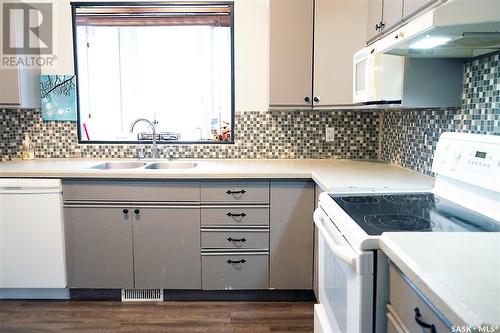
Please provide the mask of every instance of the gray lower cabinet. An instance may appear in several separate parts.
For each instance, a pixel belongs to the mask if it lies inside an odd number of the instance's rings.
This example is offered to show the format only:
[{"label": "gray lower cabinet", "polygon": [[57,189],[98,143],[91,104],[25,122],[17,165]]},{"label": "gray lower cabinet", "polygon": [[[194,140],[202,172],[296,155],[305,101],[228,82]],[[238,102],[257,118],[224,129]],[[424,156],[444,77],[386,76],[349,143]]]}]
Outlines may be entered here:
[{"label": "gray lower cabinet", "polygon": [[135,288],[176,289],[201,289],[200,237],[200,209],[196,207],[142,207],[134,206],[133,226],[134,244],[134,258]]},{"label": "gray lower cabinet", "polygon": [[202,247],[205,249],[242,249],[265,250],[267,251],[269,247],[269,231],[265,229],[264,230],[232,229],[204,229],[202,232]]},{"label": "gray lower cabinet", "polygon": [[74,201],[91,201],[134,202],[156,202],[160,203],[171,202],[186,202],[199,203],[200,197],[200,184],[196,181],[182,181],[126,180],[65,180],[63,183],[63,193],[65,202]]},{"label": "gray lower cabinet", "polygon": [[204,290],[261,289],[267,289],[269,286],[269,275],[268,271],[269,257],[267,253],[254,253],[236,252],[234,253],[222,253],[218,254],[206,253],[202,254],[202,265],[203,275],[202,282]]},{"label": "gray lower cabinet", "polygon": [[[132,220],[129,207],[106,207],[92,206],[84,207],[65,207],[64,211],[65,217],[65,230],[68,284],[69,288],[133,288],[134,284],[133,273],[133,251]],[[124,214],[124,210],[129,213]]]},{"label": "gray lower cabinet", "polygon": [[146,207],[136,206],[112,207],[75,205],[66,205],[65,210],[65,221],[68,279],[70,288],[137,288],[172,289],[201,289],[200,243],[200,207]]},{"label": "gray lower cabinet", "polygon": [[222,206],[216,205],[218,206],[202,206],[201,213],[201,221],[202,227],[215,227],[219,226],[224,227],[246,227],[250,226],[263,227],[268,227],[269,223],[269,205],[248,205],[244,206],[238,205],[228,205]]},{"label": "gray lower cabinet", "polygon": [[436,306],[423,296],[423,292],[418,289],[391,261],[389,268],[389,302],[387,305],[387,317],[388,321],[387,330],[388,333],[400,333],[423,332],[423,331],[432,332],[432,330],[422,328],[426,325],[434,327],[433,331],[437,333],[450,332],[452,324],[444,317],[436,311]]},{"label": "gray lower cabinet", "polygon": [[267,203],[269,200],[269,180],[259,180],[245,181],[237,180],[229,181],[223,180],[225,181],[205,181],[201,183],[201,199],[202,203],[243,203],[247,204],[256,203]]},{"label": "gray lower cabinet", "polygon": [[202,289],[209,290],[238,289],[313,289],[313,225],[312,217],[315,205],[315,188],[313,182],[306,180],[264,180],[183,182],[70,180],[63,183],[68,282],[70,288]]},{"label": "gray lower cabinet", "polygon": [[271,180],[270,200],[270,287],[276,289],[313,289],[313,222],[312,218],[315,205],[315,190],[313,182],[305,180],[292,181],[286,180]]}]

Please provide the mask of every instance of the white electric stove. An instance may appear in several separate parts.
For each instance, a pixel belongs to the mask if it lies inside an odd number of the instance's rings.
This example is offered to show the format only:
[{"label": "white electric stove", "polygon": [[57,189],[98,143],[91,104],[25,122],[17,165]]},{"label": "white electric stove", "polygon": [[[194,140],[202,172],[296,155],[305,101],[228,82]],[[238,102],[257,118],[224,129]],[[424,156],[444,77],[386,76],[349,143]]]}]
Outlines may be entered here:
[{"label": "white electric stove", "polygon": [[408,189],[391,192],[374,190],[361,193],[321,193],[318,207],[314,214],[314,221],[319,233],[319,303],[315,307],[315,332],[356,333],[385,333],[385,303],[387,291],[385,274],[387,261],[379,248],[380,235],[385,232],[500,232],[500,136],[492,136],[458,133],[443,133],[440,138],[434,156],[432,169],[436,176],[435,186],[432,191],[425,192]]}]

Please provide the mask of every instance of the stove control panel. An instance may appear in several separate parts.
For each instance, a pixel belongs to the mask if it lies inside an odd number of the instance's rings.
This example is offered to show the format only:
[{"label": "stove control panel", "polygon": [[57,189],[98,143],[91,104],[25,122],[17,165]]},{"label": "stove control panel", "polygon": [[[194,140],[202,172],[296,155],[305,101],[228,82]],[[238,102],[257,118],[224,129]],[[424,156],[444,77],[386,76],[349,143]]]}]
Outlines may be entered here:
[{"label": "stove control panel", "polygon": [[477,186],[495,191],[500,193],[500,136],[471,134],[465,133],[443,133],[440,138],[434,156],[432,171],[437,174],[451,178]]}]

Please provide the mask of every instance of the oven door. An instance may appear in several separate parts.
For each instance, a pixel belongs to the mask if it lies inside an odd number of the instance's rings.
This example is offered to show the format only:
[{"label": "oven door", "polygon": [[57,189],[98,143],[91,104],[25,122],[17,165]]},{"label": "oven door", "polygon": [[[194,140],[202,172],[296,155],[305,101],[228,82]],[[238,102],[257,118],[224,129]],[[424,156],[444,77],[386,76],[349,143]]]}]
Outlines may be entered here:
[{"label": "oven door", "polygon": [[336,333],[371,333],[373,329],[373,263],[373,252],[358,252],[354,250],[333,223],[326,215],[322,209],[318,208],[314,214],[314,222],[318,230],[319,264],[318,270],[319,278],[319,305],[315,311],[316,321],[315,332],[324,332],[328,331]]}]

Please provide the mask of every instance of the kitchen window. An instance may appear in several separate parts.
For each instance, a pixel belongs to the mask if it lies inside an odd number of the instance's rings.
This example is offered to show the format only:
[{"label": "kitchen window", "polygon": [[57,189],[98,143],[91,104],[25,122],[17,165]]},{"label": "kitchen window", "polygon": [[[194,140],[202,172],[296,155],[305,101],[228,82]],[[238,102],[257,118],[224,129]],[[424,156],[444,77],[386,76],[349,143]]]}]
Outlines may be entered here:
[{"label": "kitchen window", "polygon": [[155,124],[158,143],[232,143],[234,122],[234,55],[233,6],[232,2],[195,4],[183,3],[114,3],[72,3],[74,49],[78,96],[78,134],[80,143],[146,143],[152,141],[152,129],[140,122],[131,133],[130,126],[137,118],[146,118]]}]

